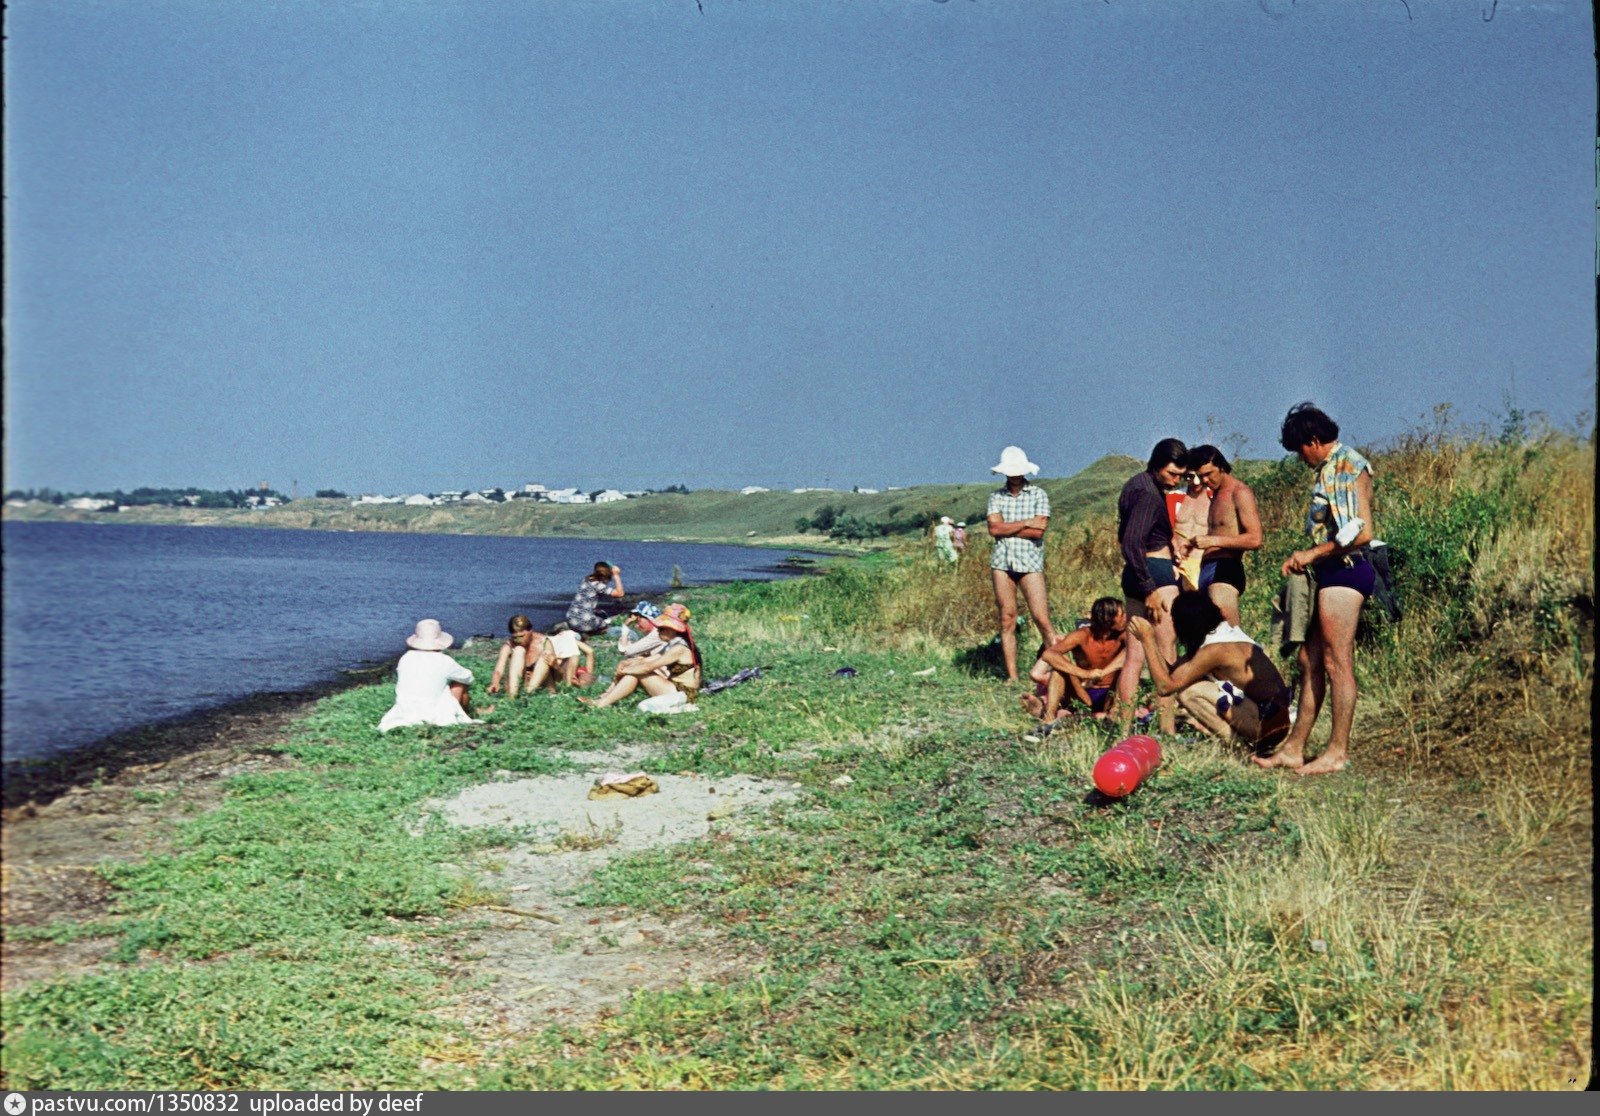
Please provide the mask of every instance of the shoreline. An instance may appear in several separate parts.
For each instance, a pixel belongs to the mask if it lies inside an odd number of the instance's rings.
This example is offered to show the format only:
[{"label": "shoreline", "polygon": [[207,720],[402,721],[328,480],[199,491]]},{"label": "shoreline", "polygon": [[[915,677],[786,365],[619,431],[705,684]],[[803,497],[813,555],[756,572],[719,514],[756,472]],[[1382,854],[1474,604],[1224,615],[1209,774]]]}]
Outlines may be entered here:
[{"label": "shoreline", "polygon": [[[692,536],[656,533],[639,534],[591,533],[557,524],[548,532],[505,529],[514,525],[460,520],[449,523],[418,523],[396,518],[368,518],[370,511],[354,526],[338,525],[338,513],[305,513],[311,522],[299,522],[269,511],[249,512],[167,508],[153,514],[137,511],[116,513],[0,507],[0,523],[45,523],[105,526],[146,526],[202,528],[270,529],[329,533],[406,534],[544,538],[598,542],[667,543],[678,545],[736,546],[750,549],[800,551],[826,557],[859,556],[887,548],[908,536],[887,537],[869,544],[841,543],[824,536],[787,535],[764,539],[741,535]],[[488,530],[465,529],[469,527],[492,527]]]},{"label": "shoreline", "polygon": [[[392,676],[401,653],[397,652],[380,660],[362,660],[356,665],[330,668],[334,676],[295,689],[258,691],[217,704],[119,729],[57,755],[0,760],[0,807],[8,817],[29,804],[43,806],[79,787],[154,765],[275,730],[324,698]],[[820,563],[803,558],[798,564],[775,564],[765,569],[778,580],[815,574]],[[479,640],[500,641],[496,633],[467,633],[453,650],[463,651]],[[741,578],[684,585],[683,592],[734,583]],[[566,601],[530,604],[529,610],[550,608],[559,620]],[[622,613],[607,616],[608,621],[618,619]],[[648,595],[630,593],[629,597],[642,598]]]}]

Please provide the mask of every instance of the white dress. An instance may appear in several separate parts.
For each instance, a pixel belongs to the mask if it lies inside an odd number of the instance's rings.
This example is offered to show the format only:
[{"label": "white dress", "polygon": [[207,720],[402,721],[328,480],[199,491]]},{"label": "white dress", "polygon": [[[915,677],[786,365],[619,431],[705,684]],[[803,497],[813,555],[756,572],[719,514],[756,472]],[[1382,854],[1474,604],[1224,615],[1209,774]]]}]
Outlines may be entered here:
[{"label": "white dress", "polygon": [[482,722],[469,716],[449,689],[451,681],[471,685],[473,673],[442,652],[409,650],[398,661],[395,705],[380,720],[378,731],[385,732],[398,727],[417,725],[445,725]]}]

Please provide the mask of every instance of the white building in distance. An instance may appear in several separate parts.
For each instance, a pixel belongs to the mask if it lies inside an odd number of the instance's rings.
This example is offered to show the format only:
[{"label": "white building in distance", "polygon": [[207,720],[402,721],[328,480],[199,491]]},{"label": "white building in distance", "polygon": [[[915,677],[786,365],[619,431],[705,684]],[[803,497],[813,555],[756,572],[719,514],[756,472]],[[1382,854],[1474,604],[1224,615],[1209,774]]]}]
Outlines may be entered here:
[{"label": "white building in distance", "polygon": [[771,491],[767,488],[754,485],[743,487],[739,492],[743,495],[747,495]]},{"label": "white building in distance", "polygon": [[594,496],[592,502],[597,504],[620,501],[627,499],[626,495],[622,491],[614,489],[607,489],[602,491]]}]

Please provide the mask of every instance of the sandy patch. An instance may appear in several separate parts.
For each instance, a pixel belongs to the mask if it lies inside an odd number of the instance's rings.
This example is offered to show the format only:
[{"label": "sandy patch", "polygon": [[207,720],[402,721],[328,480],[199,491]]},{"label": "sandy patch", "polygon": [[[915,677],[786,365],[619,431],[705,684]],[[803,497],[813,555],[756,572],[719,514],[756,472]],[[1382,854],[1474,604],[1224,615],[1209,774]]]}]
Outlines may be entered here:
[{"label": "sandy patch", "polygon": [[799,797],[796,784],[743,776],[654,775],[661,791],[635,799],[589,800],[586,796],[598,773],[620,769],[606,765],[588,773],[505,781],[473,787],[448,800],[427,803],[424,811],[454,825],[514,827],[528,835],[523,843],[501,855],[480,880],[484,887],[507,897],[503,905],[560,918],[559,923],[497,912],[488,913],[495,926],[469,934],[454,954],[464,980],[485,983],[463,995],[467,1015],[477,1026],[508,1032],[588,1016],[644,988],[661,990],[727,980],[754,967],[760,959],[736,947],[719,929],[692,915],[665,919],[623,908],[577,907],[573,894],[596,870],[618,856],[706,837],[728,839],[756,814],[776,803]]}]

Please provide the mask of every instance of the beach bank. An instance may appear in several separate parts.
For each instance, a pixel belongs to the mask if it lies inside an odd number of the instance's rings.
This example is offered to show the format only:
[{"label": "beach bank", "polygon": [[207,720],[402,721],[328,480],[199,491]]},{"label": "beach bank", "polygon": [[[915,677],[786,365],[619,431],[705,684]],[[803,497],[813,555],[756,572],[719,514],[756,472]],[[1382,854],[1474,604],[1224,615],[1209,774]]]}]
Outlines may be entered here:
[{"label": "beach bank", "polygon": [[[1450,645],[1443,640],[1474,599],[1412,593],[1418,634],[1365,643],[1356,765],[1333,780],[1304,780],[1254,769],[1207,743],[1170,742],[1167,762],[1133,797],[1111,804],[1090,795],[1089,769],[1110,740],[1090,724],[1037,737],[988,657],[982,562],[950,571],[910,552],[838,565],[819,577],[687,592],[712,677],[759,665],[761,678],[702,700],[700,714],[653,718],[544,696],[498,708],[487,725],[375,734],[393,688],[370,684],[327,695],[278,726],[255,767],[162,785],[129,771],[13,825],[70,827],[147,812],[126,837],[154,854],[97,862],[82,843],[54,863],[86,879],[79,917],[7,912],[7,950],[29,949],[33,977],[8,989],[5,1070],[9,1087],[824,1088],[1560,1089],[1583,1086],[1592,1064],[1592,807],[1585,707],[1593,633],[1552,624],[1548,637],[1512,624]],[[672,845],[635,847],[574,797],[598,771],[646,771],[703,829]],[[1555,534],[1542,572],[1560,571],[1562,487],[1520,461],[1531,518]],[[1091,556],[1059,579],[1063,608],[1115,574]],[[754,809],[725,813],[709,802],[725,787],[775,787]],[[523,793],[558,794],[569,820],[542,826]],[[1451,504],[1420,493],[1418,511],[1451,517]],[[1460,462],[1463,476],[1482,476],[1492,457]],[[484,824],[457,824],[472,802]]]}]

